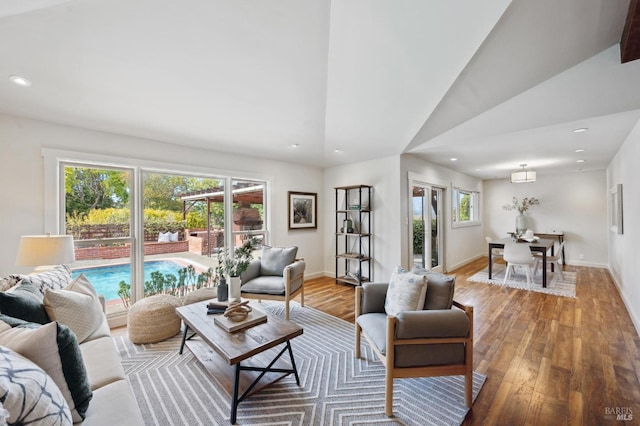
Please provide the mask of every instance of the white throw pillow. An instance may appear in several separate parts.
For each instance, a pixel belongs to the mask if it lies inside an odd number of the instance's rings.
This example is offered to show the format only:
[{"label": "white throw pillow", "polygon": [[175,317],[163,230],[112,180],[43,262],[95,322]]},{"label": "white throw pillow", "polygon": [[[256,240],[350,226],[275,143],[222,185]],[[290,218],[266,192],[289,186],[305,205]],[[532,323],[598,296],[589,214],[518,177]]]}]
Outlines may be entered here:
[{"label": "white throw pillow", "polygon": [[397,266],[392,273],[386,296],[385,305],[385,312],[389,315],[396,315],[403,311],[413,311],[423,309],[427,288],[426,277],[412,273],[398,266]]},{"label": "white throw pillow", "polygon": [[158,242],[170,242],[170,232],[162,233],[164,232],[159,232],[158,238]]},{"label": "white throw pillow", "polygon": [[177,231],[173,233],[169,232],[169,242],[175,242],[179,241],[179,232]]},{"label": "white throw pillow", "polygon": [[100,327],[104,319],[104,315],[102,311],[102,306],[96,291],[84,274],[81,274],[68,284],[64,289],[55,291],[49,290],[45,290],[44,299],[44,303],[47,314],[52,321],[57,321],[67,326],[73,331],[77,338],[79,343],[83,342]]}]

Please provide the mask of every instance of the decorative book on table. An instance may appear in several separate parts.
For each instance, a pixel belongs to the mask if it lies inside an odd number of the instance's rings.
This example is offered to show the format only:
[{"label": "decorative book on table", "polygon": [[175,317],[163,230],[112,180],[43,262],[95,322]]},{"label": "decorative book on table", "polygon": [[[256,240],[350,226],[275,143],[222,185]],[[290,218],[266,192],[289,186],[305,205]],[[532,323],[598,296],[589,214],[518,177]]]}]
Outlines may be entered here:
[{"label": "decorative book on table", "polygon": [[214,317],[214,322],[219,326],[224,329],[228,332],[232,332],[236,331],[257,325],[263,323],[267,321],[267,314],[255,308],[252,308],[252,311],[248,314],[247,318],[239,322],[233,321],[223,315],[219,315]]}]

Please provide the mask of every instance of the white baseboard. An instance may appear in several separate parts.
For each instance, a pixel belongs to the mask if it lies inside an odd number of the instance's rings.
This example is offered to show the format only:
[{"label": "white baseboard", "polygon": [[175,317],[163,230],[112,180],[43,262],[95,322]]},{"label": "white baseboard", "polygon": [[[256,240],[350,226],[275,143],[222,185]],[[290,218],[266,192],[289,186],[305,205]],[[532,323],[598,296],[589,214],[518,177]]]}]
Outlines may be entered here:
[{"label": "white baseboard", "polygon": [[474,261],[483,257],[488,257],[486,253],[482,253],[484,254],[479,254],[475,256],[462,261],[455,264],[450,265],[446,265],[446,268],[445,273],[456,269]]},{"label": "white baseboard", "polygon": [[637,332],[640,336],[640,320],[635,316],[630,303],[625,294],[622,290],[622,286],[616,277],[611,271],[610,267],[607,267],[610,275],[615,285],[628,313]]}]

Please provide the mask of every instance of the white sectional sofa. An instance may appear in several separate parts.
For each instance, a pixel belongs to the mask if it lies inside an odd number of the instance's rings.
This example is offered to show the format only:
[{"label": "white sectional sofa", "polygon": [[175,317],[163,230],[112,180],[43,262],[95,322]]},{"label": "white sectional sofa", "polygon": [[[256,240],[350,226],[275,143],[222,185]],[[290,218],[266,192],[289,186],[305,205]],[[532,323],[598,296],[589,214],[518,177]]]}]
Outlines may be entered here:
[{"label": "white sectional sofa", "polygon": [[[72,281],[68,269],[58,269],[53,279],[37,274],[22,276],[13,276],[0,282],[0,306],[0,384],[0,425],[3,421],[14,422],[27,415],[15,396],[25,385],[17,382],[12,366],[30,362],[34,364],[33,371],[41,369],[40,373],[47,386],[53,383],[67,403],[68,409],[57,397],[56,389],[44,391],[45,384],[41,384],[43,392],[50,401],[37,409],[50,411],[38,424],[49,424],[116,425],[144,425],[144,421],[121,363],[117,349],[112,339],[102,304],[81,279]],[[70,362],[66,354],[78,354],[78,347],[84,368],[70,369],[78,361]],[[41,316],[43,307],[49,320],[56,320],[58,324],[52,325]],[[64,333],[76,336],[61,344]],[[24,378],[24,382],[33,382],[33,378]],[[50,329],[53,334],[52,339],[47,338]],[[36,302],[43,299],[42,309]],[[25,279],[30,280],[32,285],[24,284]],[[81,387],[81,391],[73,390],[76,386]],[[48,339],[55,343],[47,346]],[[28,300],[24,307],[22,299]],[[66,327],[74,333],[64,331]],[[36,293],[40,290],[42,297]]]}]

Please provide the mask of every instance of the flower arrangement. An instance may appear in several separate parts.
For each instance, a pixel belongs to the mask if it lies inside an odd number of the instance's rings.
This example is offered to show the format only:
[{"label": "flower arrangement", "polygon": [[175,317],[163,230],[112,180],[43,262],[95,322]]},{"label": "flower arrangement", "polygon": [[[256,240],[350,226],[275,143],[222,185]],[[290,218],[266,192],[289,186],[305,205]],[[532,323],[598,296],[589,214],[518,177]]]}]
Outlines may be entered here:
[{"label": "flower arrangement", "polygon": [[539,205],[540,203],[538,199],[534,197],[526,197],[519,201],[515,196],[510,203],[504,204],[502,209],[509,211],[513,210],[517,210],[521,215],[525,212],[530,208],[535,205]]},{"label": "flower arrangement", "polygon": [[228,276],[231,277],[238,277],[248,268],[249,264],[253,258],[253,249],[257,244],[257,240],[254,238],[249,238],[240,246],[235,249],[231,255],[229,248],[225,247],[218,252],[218,265],[215,270],[218,277]]}]

